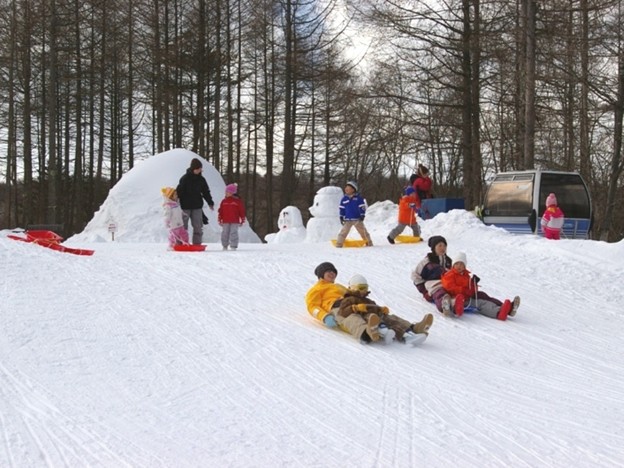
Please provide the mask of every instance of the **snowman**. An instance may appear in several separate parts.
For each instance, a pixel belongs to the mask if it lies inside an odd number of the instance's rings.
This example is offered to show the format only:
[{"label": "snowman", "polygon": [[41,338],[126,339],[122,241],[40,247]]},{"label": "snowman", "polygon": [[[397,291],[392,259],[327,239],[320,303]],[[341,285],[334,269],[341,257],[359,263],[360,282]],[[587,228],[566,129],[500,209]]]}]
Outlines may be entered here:
[{"label": "snowman", "polygon": [[303,242],[306,236],[306,229],[303,224],[301,212],[296,206],[288,206],[282,209],[278,217],[278,223],[279,232],[271,234],[267,234],[265,237],[266,243],[296,243]]},{"label": "snowman", "polygon": [[342,226],[340,222],[339,213],[340,202],[344,194],[341,188],[334,186],[329,186],[319,189],[314,199],[313,204],[309,209],[310,213],[313,217],[308,220],[307,228],[306,242],[324,242],[335,238]]}]

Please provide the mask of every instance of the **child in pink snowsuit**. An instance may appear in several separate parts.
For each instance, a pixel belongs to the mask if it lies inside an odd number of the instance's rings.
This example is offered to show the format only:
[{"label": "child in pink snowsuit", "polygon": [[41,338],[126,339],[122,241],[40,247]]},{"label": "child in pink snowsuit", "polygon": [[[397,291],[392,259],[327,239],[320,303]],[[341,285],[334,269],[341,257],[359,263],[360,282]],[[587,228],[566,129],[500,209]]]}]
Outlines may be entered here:
[{"label": "child in pink snowsuit", "polygon": [[179,203],[176,190],[171,187],[166,187],[161,189],[164,198],[163,205],[165,224],[169,231],[168,237],[170,249],[172,248],[177,244],[188,244],[189,240],[188,231],[184,228],[183,217],[183,213]]},{"label": "child in pink snowsuit", "polygon": [[557,200],[554,193],[550,193],[546,200],[546,209],[541,220],[541,225],[545,238],[550,239],[559,240],[561,231],[564,223],[564,214],[561,209],[557,205]]}]

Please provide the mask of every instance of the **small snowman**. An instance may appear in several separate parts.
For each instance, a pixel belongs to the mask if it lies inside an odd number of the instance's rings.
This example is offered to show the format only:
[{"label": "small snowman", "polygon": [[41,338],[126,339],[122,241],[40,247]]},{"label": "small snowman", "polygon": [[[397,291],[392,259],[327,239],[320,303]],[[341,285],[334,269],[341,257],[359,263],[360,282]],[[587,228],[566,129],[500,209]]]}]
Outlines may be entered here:
[{"label": "small snowman", "polygon": [[309,209],[310,213],[313,217],[308,220],[307,228],[306,242],[325,242],[335,238],[342,226],[340,222],[339,213],[340,202],[344,194],[341,188],[334,186],[329,186],[319,189],[314,199],[313,204]]},{"label": "small snowman", "polygon": [[306,236],[306,229],[303,224],[301,212],[296,206],[287,206],[281,210],[278,219],[278,224],[279,232],[271,234],[267,234],[265,237],[266,243],[296,243],[303,242]]}]

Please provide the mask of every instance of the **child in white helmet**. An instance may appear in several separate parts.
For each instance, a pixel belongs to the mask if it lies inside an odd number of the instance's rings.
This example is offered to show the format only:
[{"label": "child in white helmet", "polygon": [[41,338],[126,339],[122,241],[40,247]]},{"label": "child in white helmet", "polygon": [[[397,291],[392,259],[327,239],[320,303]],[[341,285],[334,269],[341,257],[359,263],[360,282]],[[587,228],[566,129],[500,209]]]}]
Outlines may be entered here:
[{"label": "child in white helmet", "polygon": [[374,342],[383,339],[385,343],[391,342],[393,338],[401,342],[414,345],[420,343],[425,340],[433,320],[432,314],[428,314],[419,322],[413,324],[398,316],[390,313],[388,307],[378,305],[372,300],[367,297],[370,293],[367,281],[362,275],[356,274],[350,279],[348,289],[341,302],[336,318],[339,325],[364,343]]}]

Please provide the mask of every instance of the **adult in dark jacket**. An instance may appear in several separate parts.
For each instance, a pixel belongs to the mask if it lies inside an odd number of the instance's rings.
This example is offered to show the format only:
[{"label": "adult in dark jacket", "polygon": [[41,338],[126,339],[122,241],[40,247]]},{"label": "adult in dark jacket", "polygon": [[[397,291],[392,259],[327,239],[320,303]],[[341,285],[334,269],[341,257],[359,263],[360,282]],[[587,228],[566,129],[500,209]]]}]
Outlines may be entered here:
[{"label": "adult in dark jacket", "polygon": [[193,230],[192,244],[198,245],[202,243],[203,227],[203,201],[205,200],[211,210],[214,210],[214,203],[207,183],[202,174],[202,164],[199,159],[193,158],[185,174],[182,176],[176,189],[180,202],[183,213],[184,228],[188,230],[188,223],[190,219]]}]

